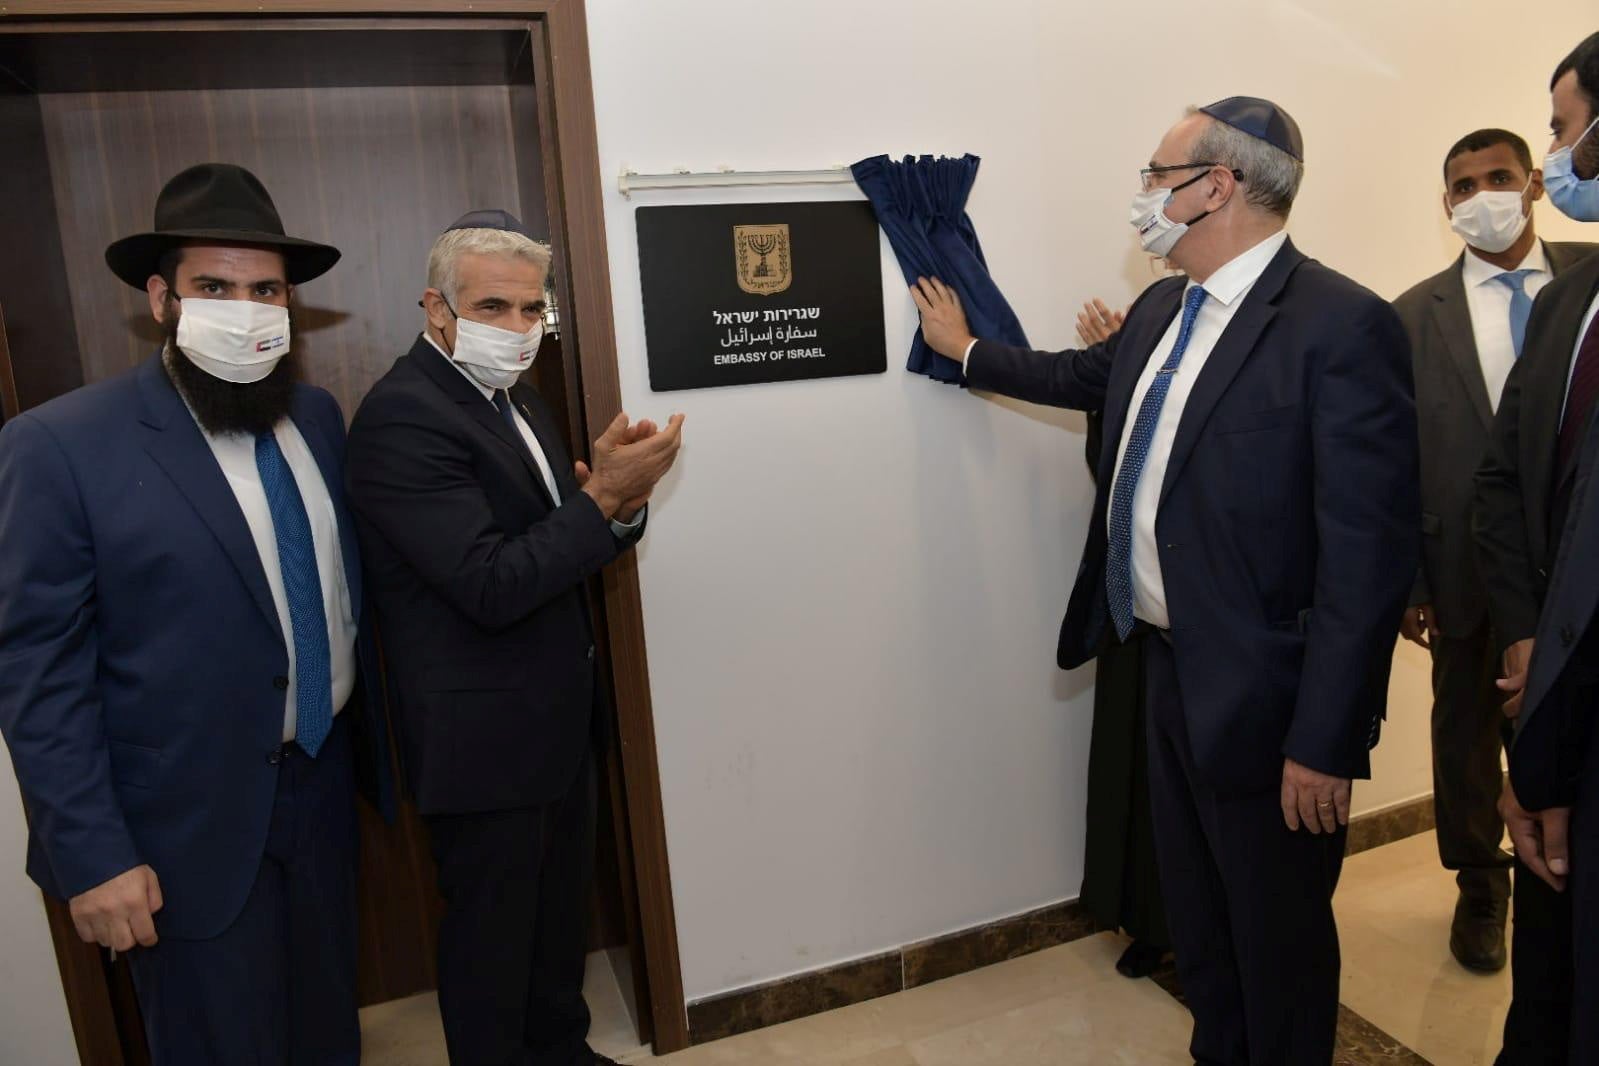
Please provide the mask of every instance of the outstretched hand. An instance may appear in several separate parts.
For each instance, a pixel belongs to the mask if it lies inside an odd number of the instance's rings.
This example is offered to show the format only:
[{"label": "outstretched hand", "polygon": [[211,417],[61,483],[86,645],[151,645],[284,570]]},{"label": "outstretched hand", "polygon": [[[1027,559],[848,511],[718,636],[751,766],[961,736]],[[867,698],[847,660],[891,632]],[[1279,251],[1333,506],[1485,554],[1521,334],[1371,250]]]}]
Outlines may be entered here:
[{"label": "outstretched hand", "polygon": [[963,361],[967,349],[974,339],[970,332],[966,317],[955,291],[936,278],[919,278],[910,291],[921,317],[921,327],[926,344],[939,354],[956,362]]}]

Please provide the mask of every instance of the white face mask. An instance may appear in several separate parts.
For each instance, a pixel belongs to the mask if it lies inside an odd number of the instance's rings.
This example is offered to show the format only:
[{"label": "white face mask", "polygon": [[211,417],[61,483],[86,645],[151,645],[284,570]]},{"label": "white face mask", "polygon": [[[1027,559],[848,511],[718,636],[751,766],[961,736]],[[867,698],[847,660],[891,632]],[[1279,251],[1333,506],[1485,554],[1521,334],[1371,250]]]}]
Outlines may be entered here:
[{"label": "white face mask", "polygon": [[1473,248],[1492,254],[1503,252],[1515,244],[1525,230],[1530,216],[1524,212],[1523,197],[1526,191],[1525,187],[1520,191],[1483,191],[1464,202],[1453,207],[1450,220],[1451,229],[1463,238]]},{"label": "white face mask", "polygon": [[290,324],[288,311],[285,307],[246,300],[205,299],[190,297],[181,300],[181,312],[176,333],[176,346],[191,362],[212,376],[232,383],[247,384],[257,382],[268,376],[290,349]]},{"label": "white face mask", "polygon": [[526,333],[519,333],[457,316],[456,335],[451,358],[482,386],[492,389],[508,389],[532,365],[543,336],[542,320]]},{"label": "white face mask", "polygon": [[1173,187],[1159,187],[1137,193],[1133,198],[1129,220],[1137,231],[1142,249],[1154,255],[1166,258],[1181,238],[1193,226],[1214,212],[1205,211],[1186,223],[1173,222],[1163,210],[1174,198],[1177,192],[1201,180],[1209,174],[1207,170]]}]

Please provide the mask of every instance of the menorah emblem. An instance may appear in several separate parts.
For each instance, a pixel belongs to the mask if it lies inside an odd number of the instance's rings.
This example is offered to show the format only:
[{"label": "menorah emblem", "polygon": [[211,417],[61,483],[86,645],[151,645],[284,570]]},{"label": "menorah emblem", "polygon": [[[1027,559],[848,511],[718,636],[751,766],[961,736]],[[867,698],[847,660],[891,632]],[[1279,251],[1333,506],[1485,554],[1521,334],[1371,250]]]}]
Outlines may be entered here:
[{"label": "menorah emblem", "polygon": [[759,295],[771,295],[786,290],[792,282],[792,269],[789,228],[787,224],[734,226],[736,272],[740,287],[743,291]]},{"label": "menorah emblem", "polygon": [[775,234],[767,233],[747,238],[751,250],[760,256],[760,261],[754,272],[754,277],[765,278],[771,276],[767,257],[777,248],[777,239]]}]

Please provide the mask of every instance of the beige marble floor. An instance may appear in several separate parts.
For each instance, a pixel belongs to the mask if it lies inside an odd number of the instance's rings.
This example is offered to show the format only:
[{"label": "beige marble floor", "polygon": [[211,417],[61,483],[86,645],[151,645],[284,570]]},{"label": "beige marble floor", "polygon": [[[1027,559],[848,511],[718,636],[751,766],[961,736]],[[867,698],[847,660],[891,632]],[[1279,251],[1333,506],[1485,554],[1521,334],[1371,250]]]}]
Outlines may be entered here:
[{"label": "beige marble floor", "polygon": [[[361,1014],[363,1045],[362,1062],[368,1066],[449,1066],[435,993],[429,993],[362,1009]],[[635,1027],[609,961],[601,954],[589,958],[585,979],[585,997],[594,1015],[589,1044],[596,1050],[623,1061],[642,1052]]]},{"label": "beige marble floor", "polygon": [[1495,976],[1479,976],[1459,967],[1448,951],[1448,933],[1456,896],[1453,875],[1439,866],[1434,833],[1426,833],[1349,858],[1335,901],[1343,949],[1343,1003],[1438,1066],[1487,1066],[1497,1054],[1510,992],[1509,968]]},{"label": "beige marble floor", "polygon": [[1128,981],[1114,972],[1114,962],[1125,944],[1114,936],[1103,934],[899,994],[659,1058],[640,1057],[631,1061],[676,1066],[800,1066],[1055,1066],[1059,1064],[1138,1064],[1144,1066],[1191,1063],[1185,1052],[1190,1026],[1187,1011],[1151,981]]},{"label": "beige marble floor", "polygon": [[[1153,982],[1125,980],[1112,967],[1125,942],[1104,934],[920,988],[657,1059],[638,1047],[610,968],[591,964],[587,996],[595,1012],[594,1047],[627,1063],[684,1066],[1055,1066],[1059,1064],[1185,1064],[1190,1022],[1185,1010]],[[1454,899],[1453,877],[1438,866],[1434,836],[1428,833],[1350,858],[1336,901],[1344,950],[1343,1003],[1438,1066],[1485,1066],[1493,1061],[1509,995],[1509,975],[1474,976],[1455,964],[1446,946]],[[362,1016],[367,1066],[447,1066],[434,996],[428,995],[367,1009]]]}]

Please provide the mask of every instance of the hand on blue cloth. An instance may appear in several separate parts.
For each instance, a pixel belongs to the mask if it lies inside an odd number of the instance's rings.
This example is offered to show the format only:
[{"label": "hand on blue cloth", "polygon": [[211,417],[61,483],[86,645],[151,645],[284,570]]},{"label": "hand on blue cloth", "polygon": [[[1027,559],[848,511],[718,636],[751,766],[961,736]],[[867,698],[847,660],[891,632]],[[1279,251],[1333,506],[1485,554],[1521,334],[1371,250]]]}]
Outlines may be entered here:
[{"label": "hand on blue cloth", "polygon": [[918,277],[917,283],[909,289],[921,316],[922,332],[927,345],[940,355],[957,362],[964,360],[967,348],[975,338],[971,334],[966,317],[956,293],[937,278]]}]

